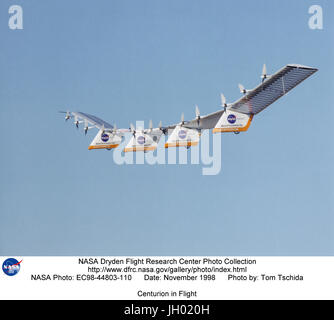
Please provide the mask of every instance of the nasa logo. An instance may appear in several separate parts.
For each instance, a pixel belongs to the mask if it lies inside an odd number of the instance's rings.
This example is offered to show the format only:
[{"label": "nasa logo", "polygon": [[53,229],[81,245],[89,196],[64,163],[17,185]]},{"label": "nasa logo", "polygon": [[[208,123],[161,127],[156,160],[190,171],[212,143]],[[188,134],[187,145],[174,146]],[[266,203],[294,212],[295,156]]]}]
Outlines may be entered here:
[{"label": "nasa logo", "polygon": [[230,114],[227,118],[227,119],[230,124],[234,124],[236,121],[236,116],[234,114]]},{"label": "nasa logo", "polygon": [[140,144],[144,144],[145,142],[145,137],[144,136],[140,136],[137,138],[137,142]]},{"label": "nasa logo", "polygon": [[179,138],[181,139],[185,139],[187,135],[187,132],[184,130],[180,130],[178,133]]},{"label": "nasa logo", "polygon": [[101,136],[101,139],[103,142],[107,142],[109,139],[109,135],[105,133],[104,132]]},{"label": "nasa logo", "polygon": [[12,258],[8,258],[10,259],[7,259],[3,262],[2,269],[5,274],[9,276],[13,276],[17,274],[18,273],[20,269],[20,265],[22,261],[22,259],[19,263],[16,259]]}]

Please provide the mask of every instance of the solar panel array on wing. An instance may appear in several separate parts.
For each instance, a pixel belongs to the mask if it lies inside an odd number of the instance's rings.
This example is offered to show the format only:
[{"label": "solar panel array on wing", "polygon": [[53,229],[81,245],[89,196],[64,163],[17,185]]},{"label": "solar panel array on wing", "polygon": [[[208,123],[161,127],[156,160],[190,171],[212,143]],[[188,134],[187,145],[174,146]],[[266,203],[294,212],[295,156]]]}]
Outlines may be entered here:
[{"label": "solar panel array on wing", "polygon": [[311,75],[317,71],[318,69],[295,65],[288,65],[254,89],[250,91],[242,98],[233,104],[230,110],[234,110],[238,112],[249,114],[256,114],[260,112],[292,89]]},{"label": "solar panel array on wing", "polygon": [[80,117],[85,118],[93,124],[98,126],[99,127],[105,126],[103,127],[106,129],[113,129],[113,126],[105,121],[95,116],[81,112],[76,112],[76,114]]}]

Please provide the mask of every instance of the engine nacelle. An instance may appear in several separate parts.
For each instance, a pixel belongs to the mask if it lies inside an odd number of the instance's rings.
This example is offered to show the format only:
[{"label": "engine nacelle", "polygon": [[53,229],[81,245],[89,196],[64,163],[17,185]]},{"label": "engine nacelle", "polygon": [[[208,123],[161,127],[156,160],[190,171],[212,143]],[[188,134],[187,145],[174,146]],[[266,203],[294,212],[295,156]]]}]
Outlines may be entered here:
[{"label": "engine nacelle", "polygon": [[165,148],[174,147],[183,147],[181,146],[187,147],[194,146],[198,145],[200,136],[200,131],[196,129],[192,129],[186,128],[180,125],[177,125],[170,136],[168,140],[165,144]]},{"label": "engine nacelle", "polygon": [[89,150],[94,149],[112,149],[118,147],[119,145],[122,141],[122,135],[116,132],[107,131],[101,130],[99,130],[99,131],[88,148]]},{"label": "engine nacelle", "polygon": [[213,133],[224,132],[238,132],[247,131],[251,123],[253,116],[254,115],[250,115],[237,112],[233,111],[227,109],[218,121],[214,129],[213,128]]},{"label": "engine nacelle", "polygon": [[146,152],[149,151],[153,151],[156,149],[161,137],[162,133],[163,132],[159,129],[148,129],[150,130],[145,130],[145,133],[142,129],[141,131],[136,131],[123,151],[126,152],[131,152],[142,151]]}]

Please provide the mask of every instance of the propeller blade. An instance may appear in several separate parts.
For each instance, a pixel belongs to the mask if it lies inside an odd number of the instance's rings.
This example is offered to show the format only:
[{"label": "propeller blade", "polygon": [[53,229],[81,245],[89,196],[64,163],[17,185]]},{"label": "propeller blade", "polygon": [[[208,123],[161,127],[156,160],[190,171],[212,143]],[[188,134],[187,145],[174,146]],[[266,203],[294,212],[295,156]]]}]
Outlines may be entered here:
[{"label": "propeller blade", "polygon": [[160,121],[159,124],[159,128],[162,132],[162,133],[166,135],[167,129],[162,127],[162,121]]},{"label": "propeller blade", "polygon": [[219,95],[221,96],[221,105],[223,108],[226,104],[226,99],[224,95],[223,94]]},{"label": "propeller blade", "polygon": [[262,75],[265,76],[267,75],[267,71],[266,64],[264,64],[263,67]]},{"label": "propeller blade", "polygon": [[130,129],[133,134],[134,137],[136,133],[136,131],[134,126],[131,122],[130,124]]},{"label": "propeller blade", "polygon": [[195,111],[196,115],[196,118],[199,119],[200,117],[200,111],[198,106],[196,105]]},{"label": "propeller blade", "polygon": [[224,108],[224,111],[225,113],[228,106],[226,102],[226,99],[224,95],[223,94],[219,95],[221,96],[221,107]]},{"label": "propeller blade", "polygon": [[220,95],[221,99],[221,107],[225,108],[224,109],[224,111],[226,111],[227,105],[225,96],[222,94]]},{"label": "propeller blade", "polygon": [[153,123],[151,119],[149,122],[149,129],[152,130],[153,128]]},{"label": "propeller blade", "polygon": [[239,86],[240,92],[241,93],[245,93],[245,89],[243,85],[241,84],[237,85]]},{"label": "propeller blade", "polygon": [[65,117],[65,121],[68,121],[69,120],[71,116],[70,117],[70,113],[71,112],[67,111]]},{"label": "propeller blade", "polygon": [[261,78],[262,78],[262,83],[267,77],[267,71],[266,64],[263,65],[263,66]]},{"label": "propeller blade", "polygon": [[183,125],[184,121],[184,113],[182,113],[181,116],[181,122]]},{"label": "propeller blade", "polygon": [[72,117],[70,113],[70,111],[59,111],[57,112],[66,114],[65,117],[65,121],[66,121]]},{"label": "propeller blade", "polygon": [[77,130],[79,127],[79,122],[78,117],[75,117],[74,122],[75,123]]},{"label": "propeller blade", "polygon": [[87,134],[88,130],[88,124],[87,120],[84,120],[84,128],[85,136]]}]

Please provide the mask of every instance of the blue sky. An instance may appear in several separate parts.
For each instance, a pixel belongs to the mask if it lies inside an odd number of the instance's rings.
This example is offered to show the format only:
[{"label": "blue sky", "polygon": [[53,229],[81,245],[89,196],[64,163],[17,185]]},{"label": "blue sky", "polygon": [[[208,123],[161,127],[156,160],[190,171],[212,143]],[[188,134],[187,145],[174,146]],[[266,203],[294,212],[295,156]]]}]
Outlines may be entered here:
[{"label": "blue sky", "polygon": [[[0,255],[324,255],[334,255],[333,140],[333,3],[329,1],[266,1],[142,0],[82,1],[2,0],[0,4],[0,35],[2,42],[0,53],[1,135],[2,139],[0,201]],[[86,149],[97,131],[91,132],[86,136],[64,120],[56,111],[69,109],[93,114],[120,127],[128,127],[130,122],[153,120],[156,125],[162,119],[165,125],[178,122],[183,111],[187,120],[194,117],[196,103],[203,114],[216,111],[219,104],[219,93],[223,92],[230,102],[239,98],[238,82],[250,88],[259,83],[263,63],[267,64],[268,72],[274,72],[290,62],[318,67],[320,71],[254,118],[249,131],[240,135],[226,134],[222,135],[222,170],[217,176],[202,176],[202,165],[115,165],[111,151]],[[323,30],[310,30],[308,26],[308,8],[314,4],[322,5],[324,15]],[[8,29],[8,8],[15,3],[23,7],[24,30]]]}]

